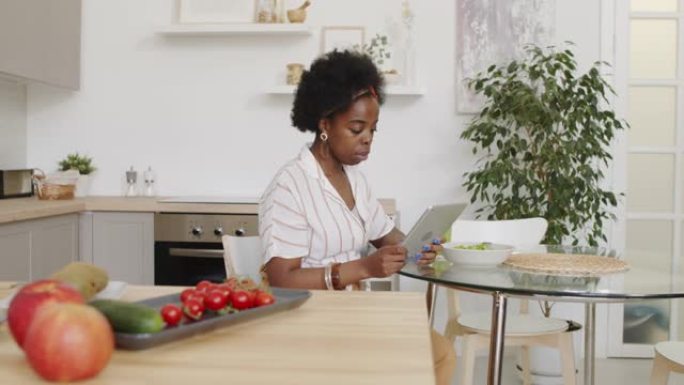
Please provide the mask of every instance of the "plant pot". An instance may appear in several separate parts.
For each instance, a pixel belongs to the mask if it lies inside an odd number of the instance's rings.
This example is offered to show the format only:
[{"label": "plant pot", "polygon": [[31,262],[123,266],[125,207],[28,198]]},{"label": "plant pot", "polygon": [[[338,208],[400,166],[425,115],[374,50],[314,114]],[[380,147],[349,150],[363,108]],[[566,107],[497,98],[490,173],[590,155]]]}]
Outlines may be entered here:
[{"label": "plant pot", "polygon": [[[542,347],[529,347],[530,363],[530,368],[532,384],[541,385],[563,385],[563,380],[561,372],[561,361],[559,352],[557,349]],[[523,379],[520,359],[516,368],[519,378]]]},{"label": "plant pot", "polygon": [[84,197],[88,195],[90,187],[90,176],[88,175],[84,175],[80,174],[76,185],[75,196],[78,197]]},{"label": "plant pot", "polygon": [[[531,381],[532,385],[564,385],[562,373],[562,362],[559,350],[554,348],[533,346],[529,348],[530,363]],[[516,371],[519,379],[523,380],[523,376],[520,355],[516,367]]]}]

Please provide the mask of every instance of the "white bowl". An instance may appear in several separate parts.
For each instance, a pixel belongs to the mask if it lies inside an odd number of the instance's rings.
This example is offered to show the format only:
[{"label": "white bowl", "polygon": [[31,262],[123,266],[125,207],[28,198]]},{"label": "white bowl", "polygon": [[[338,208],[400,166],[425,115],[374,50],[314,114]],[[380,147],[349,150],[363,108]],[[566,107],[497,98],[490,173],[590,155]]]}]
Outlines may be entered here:
[{"label": "white bowl", "polygon": [[470,246],[482,244],[482,242],[451,242],[443,244],[443,249],[442,253],[446,259],[455,264],[487,266],[485,265],[496,265],[503,262],[512,252],[514,247],[509,245],[490,243],[483,243],[486,247],[484,250],[461,248],[463,246]]}]

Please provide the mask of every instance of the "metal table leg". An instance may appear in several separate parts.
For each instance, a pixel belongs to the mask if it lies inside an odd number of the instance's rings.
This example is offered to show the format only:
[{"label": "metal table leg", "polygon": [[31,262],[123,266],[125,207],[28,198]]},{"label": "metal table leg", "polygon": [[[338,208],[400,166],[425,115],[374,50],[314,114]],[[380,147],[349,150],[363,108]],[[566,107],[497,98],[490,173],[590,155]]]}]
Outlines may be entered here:
[{"label": "metal table leg", "polygon": [[488,385],[501,385],[501,380],[502,362],[503,356],[505,332],[506,310],[507,299],[502,292],[494,292],[493,297],[492,318],[489,354],[487,382]]},{"label": "metal table leg", "polygon": [[595,377],[594,369],[595,347],[595,303],[590,302],[585,305],[585,312],[584,343],[585,347],[584,366],[584,385],[594,385]]}]

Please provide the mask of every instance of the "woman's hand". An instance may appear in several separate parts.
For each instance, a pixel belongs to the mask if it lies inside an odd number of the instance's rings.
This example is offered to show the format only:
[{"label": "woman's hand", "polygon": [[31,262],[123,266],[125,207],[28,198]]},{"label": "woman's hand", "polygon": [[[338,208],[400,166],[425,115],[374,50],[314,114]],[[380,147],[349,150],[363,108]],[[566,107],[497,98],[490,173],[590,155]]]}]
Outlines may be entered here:
[{"label": "woman's hand", "polygon": [[402,246],[393,245],[389,246],[384,246],[380,248],[374,253],[367,257],[362,259],[365,263],[365,268],[369,277],[380,278],[387,277],[399,271],[404,266],[407,253],[406,248]]},{"label": "woman's hand", "polygon": [[417,265],[427,265],[432,263],[435,259],[437,254],[442,251],[442,244],[441,246],[442,241],[438,239],[434,239],[431,244],[424,245],[422,251],[415,256]]}]

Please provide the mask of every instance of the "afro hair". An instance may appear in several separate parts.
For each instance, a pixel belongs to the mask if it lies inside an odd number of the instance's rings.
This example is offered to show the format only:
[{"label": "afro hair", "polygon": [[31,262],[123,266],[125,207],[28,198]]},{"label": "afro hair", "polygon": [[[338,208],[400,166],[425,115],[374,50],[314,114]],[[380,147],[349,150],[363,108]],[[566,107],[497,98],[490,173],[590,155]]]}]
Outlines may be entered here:
[{"label": "afro hair", "polygon": [[346,110],[352,103],[356,94],[372,87],[376,95],[379,104],[384,103],[384,79],[370,57],[360,52],[348,50],[344,51],[335,50],[319,57],[312,63],[309,70],[303,72],[295,97],[291,114],[292,125],[302,131],[318,132],[319,120],[335,112]]}]

